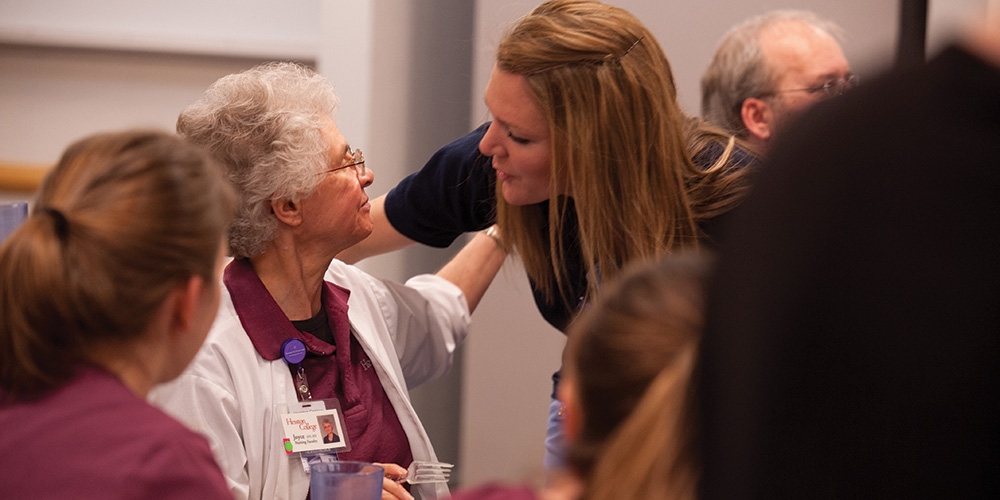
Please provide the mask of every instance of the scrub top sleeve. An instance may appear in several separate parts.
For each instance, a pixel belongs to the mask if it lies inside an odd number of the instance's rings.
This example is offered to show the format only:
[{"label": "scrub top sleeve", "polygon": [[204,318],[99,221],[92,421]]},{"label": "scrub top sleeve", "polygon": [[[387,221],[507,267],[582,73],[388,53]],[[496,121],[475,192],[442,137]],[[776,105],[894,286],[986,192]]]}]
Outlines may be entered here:
[{"label": "scrub top sleeve", "polygon": [[406,177],[394,188],[387,193],[385,203],[386,216],[395,229],[412,240],[434,247],[447,247],[459,236],[466,232],[482,230],[495,222],[495,190],[496,177],[489,158],[479,153],[478,146],[490,123],[485,123],[469,134],[443,147],[434,154],[422,169]]}]

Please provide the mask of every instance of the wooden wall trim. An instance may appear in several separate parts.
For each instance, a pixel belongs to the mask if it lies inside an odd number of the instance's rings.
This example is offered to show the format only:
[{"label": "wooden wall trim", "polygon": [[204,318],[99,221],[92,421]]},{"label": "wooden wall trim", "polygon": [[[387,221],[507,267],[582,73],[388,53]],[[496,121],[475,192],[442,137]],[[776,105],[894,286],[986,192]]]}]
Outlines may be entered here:
[{"label": "wooden wall trim", "polygon": [[0,161],[0,191],[13,192],[30,193],[35,191],[39,188],[44,177],[52,167],[46,165],[17,162]]}]

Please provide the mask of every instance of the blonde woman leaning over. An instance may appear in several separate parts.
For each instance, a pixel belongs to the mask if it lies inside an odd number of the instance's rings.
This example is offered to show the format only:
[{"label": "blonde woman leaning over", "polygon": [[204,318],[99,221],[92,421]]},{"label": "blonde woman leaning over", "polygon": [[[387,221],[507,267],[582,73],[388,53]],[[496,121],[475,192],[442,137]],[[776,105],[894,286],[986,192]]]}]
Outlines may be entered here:
[{"label": "blonde woman leaning over", "polygon": [[219,304],[224,234],[234,210],[234,195],[208,153],[173,136],[158,132],[124,132],[92,136],[71,145],[42,185],[31,216],[8,238],[0,252],[0,430],[0,491],[5,499],[193,499],[231,499],[207,441],[143,400],[153,386],[179,376],[203,343]]},{"label": "blonde woman leaning over", "polygon": [[585,311],[570,329],[559,398],[564,408],[563,431],[568,443],[568,465],[564,474],[543,490],[489,486],[456,494],[454,500],[603,500],[694,499],[699,468],[695,459],[691,377],[703,322],[703,288],[708,269],[708,259],[694,254],[671,256],[660,262],[631,266],[617,282],[607,284],[601,298]]},{"label": "blonde woman leaning over", "polygon": [[[527,271],[539,312],[555,328],[564,332],[583,305],[596,297],[602,282],[613,279],[627,263],[712,244],[724,216],[741,201],[752,156],[733,139],[685,115],[677,103],[677,93],[667,56],[646,26],[626,10],[596,1],[556,0],[544,2],[514,24],[499,43],[494,67],[483,98],[494,120],[440,149],[421,170],[406,178],[382,198],[372,201],[373,236],[338,257],[350,260],[416,243],[446,247],[464,232],[484,229],[497,222],[505,245],[518,254]],[[550,469],[563,464],[564,455],[555,419],[559,404],[551,406],[545,465]]]}]

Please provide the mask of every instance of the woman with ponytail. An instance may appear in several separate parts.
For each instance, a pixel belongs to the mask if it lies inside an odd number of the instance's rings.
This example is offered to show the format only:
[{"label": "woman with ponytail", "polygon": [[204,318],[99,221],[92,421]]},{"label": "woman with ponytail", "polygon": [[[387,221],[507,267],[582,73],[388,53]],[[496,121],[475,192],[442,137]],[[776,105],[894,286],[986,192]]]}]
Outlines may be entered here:
[{"label": "woman with ponytail", "polygon": [[453,500],[543,499],[548,500],[694,500],[699,470],[695,454],[695,433],[691,382],[703,321],[703,290],[709,267],[708,257],[685,252],[657,262],[628,265],[619,279],[607,284],[601,297],[585,310],[569,330],[562,382],[559,387],[563,432],[568,444],[568,469],[543,490],[489,486],[457,494]]},{"label": "woman with ponytail", "polygon": [[72,144],[41,186],[31,215],[0,247],[0,429],[0,488],[5,498],[231,498],[206,441],[144,400],[151,387],[179,376],[202,344],[220,302],[219,280],[224,254],[223,236],[235,208],[234,196],[221,171],[205,151],[163,132],[132,131],[94,135]]}]

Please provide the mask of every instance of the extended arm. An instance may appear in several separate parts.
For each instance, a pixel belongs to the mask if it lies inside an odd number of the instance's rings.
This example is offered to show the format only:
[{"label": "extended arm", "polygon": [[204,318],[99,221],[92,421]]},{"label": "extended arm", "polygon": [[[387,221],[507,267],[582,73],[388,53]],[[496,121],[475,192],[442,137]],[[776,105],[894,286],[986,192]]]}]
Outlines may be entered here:
[{"label": "extended arm", "polygon": [[481,231],[474,236],[469,243],[436,274],[458,286],[466,297],[470,313],[475,309],[506,258],[507,253],[501,246],[499,240],[487,235],[485,231]]},{"label": "extended arm", "polygon": [[447,264],[436,275],[424,274],[409,279],[405,286],[366,275],[372,282],[371,292],[377,294],[390,329],[389,333],[399,359],[403,375],[409,389],[443,375],[450,368],[455,350],[468,334],[471,311],[478,303],[506,258],[506,253],[497,242],[485,234],[479,233]]}]

